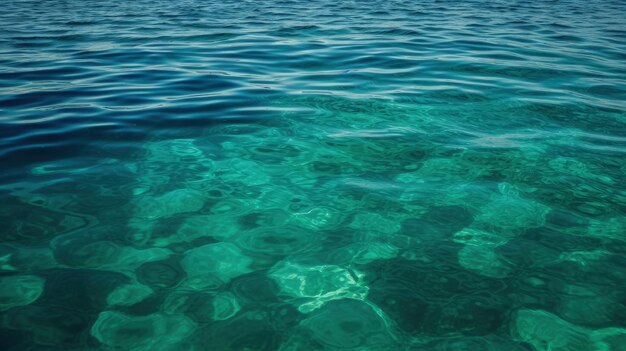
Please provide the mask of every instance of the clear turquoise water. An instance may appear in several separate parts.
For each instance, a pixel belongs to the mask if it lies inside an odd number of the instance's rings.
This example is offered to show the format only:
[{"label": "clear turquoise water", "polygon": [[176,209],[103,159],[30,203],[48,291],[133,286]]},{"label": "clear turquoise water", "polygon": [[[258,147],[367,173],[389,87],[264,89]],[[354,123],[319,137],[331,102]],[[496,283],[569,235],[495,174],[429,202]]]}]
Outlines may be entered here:
[{"label": "clear turquoise water", "polygon": [[218,1],[4,0],[0,16],[0,350],[136,350],[141,351],[210,350],[624,351],[626,342],[626,6],[623,1]]}]

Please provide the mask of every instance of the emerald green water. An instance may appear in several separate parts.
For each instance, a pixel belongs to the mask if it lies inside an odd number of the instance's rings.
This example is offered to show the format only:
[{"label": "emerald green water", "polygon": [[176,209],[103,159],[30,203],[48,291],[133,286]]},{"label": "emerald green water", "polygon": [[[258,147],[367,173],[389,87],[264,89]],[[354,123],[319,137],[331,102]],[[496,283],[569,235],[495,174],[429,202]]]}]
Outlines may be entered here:
[{"label": "emerald green water", "polygon": [[7,0],[0,16],[0,331],[0,350],[134,350],[138,351],[265,350],[582,351],[626,351],[626,26],[626,5],[619,1],[454,2],[352,1],[31,1]]}]

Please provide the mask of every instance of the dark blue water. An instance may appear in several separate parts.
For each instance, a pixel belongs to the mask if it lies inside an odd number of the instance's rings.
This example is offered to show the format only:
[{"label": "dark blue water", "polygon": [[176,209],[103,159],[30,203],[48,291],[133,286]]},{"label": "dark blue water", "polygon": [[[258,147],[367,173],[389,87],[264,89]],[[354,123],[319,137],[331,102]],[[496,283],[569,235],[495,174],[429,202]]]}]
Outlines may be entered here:
[{"label": "dark blue water", "polygon": [[4,0],[0,14],[0,350],[135,350],[139,351],[212,350],[619,351],[626,350],[626,2],[606,0],[572,1],[216,1]]}]

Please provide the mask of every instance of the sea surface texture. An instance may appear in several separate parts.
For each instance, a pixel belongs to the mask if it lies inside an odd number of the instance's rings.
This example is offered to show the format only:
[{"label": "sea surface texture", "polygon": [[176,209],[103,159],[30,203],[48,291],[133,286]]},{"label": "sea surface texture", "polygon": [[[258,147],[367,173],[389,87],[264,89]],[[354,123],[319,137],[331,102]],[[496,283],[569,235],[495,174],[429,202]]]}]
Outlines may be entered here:
[{"label": "sea surface texture", "polygon": [[218,351],[222,350],[625,351],[626,342],[626,3],[621,0],[528,1],[168,0],[3,0],[0,13],[0,349],[4,351]]}]

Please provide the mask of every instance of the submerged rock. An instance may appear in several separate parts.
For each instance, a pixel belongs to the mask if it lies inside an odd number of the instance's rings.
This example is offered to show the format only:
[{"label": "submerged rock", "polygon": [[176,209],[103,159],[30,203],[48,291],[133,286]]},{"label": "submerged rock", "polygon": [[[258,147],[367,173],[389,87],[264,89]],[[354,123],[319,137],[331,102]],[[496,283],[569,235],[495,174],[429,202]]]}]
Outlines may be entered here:
[{"label": "submerged rock", "polygon": [[458,252],[458,258],[459,264],[467,269],[487,277],[500,278],[506,277],[512,268],[510,264],[499,255],[497,254],[496,249],[500,246],[508,242],[507,238],[487,232],[468,228],[454,234],[453,241],[466,245]]},{"label": "submerged rock", "polygon": [[363,281],[363,275],[358,272],[337,266],[331,265],[307,266],[289,262],[281,262],[272,269],[269,276],[277,282],[281,290],[281,294],[294,299],[293,301],[301,312],[308,313],[320,307],[329,301],[346,298],[359,299],[365,299],[369,290]]},{"label": "submerged rock", "polygon": [[237,314],[237,313],[241,308],[237,299],[234,294],[226,292],[225,293],[221,293],[215,296],[212,303],[213,305],[213,319],[217,321],[221,320],[225,320],[230,318]]},{"label": "submerged rock", "polygon": [[312,339],[324,346],[324,349],[335,350],[340,349],[363,350],[390,350],[398,347],[393,333],[391,324],[384,315],[382,311],[369,303],[352,299],[343,299],[336,301],[332,301],[300,323],[301,327],[307,331]]},{"label": "submerged rock", "polygon": [[516,312],[512,322],[511,329],[512,337],[530,344],[538,351],[621,351],[626,350],[626,329],[620,328],[608,328],[592,330],[569,323],[546,311],[525,309]]},{"label": "submerged rock", "polygon": [[168,350],[190,335],[194,330],[196,326],[193,322],[183,315],[168,315],[157,313],[144,316],[133,316],[115,311],[106,311],[99,314],[98,318],[91,329],[91,334],[99,341],[103,344],[116,349],[139,351],[151,351]]},{"label": "submerged rock", "polygon": [[514,338],[529,343],[538,351],[588,351],[592,350],[592,342],[586,330],[571,324],[546,311],[538,310],[520,310],[515,314],[511,328],[511,332]]},{"label": "submerged rock", "polygon": [[133,305],[142,301],[148,297],[153,294],[154,291],[149,287],[142,284],[136,283],[126,284],[118,287],[109,294],[107,298],[107,304],[114,306],[116,305],[129,306]]},{"label": "submerged rock", "polygon": [[38,299],[43,292],[44,288],[45,280],[40,277],[32,275],[15,275],[9,276],[0,277],[0,312],[17,306],[22,306],[30,304]]},{"label": "submerged rock", "polygon": [[481,209],[481,213],[476,217],[476,225],[484,229],[500,233],[509,236],[514,236],[529,228],[542,226],[545,222],[545,218],[548,213],[550,208],[538,202],[526,199],[514,194],[507,193],[496,197],[489,203]]},{"label": "submerged rock", "polygon": [[182,267],[188,274],[187,286],[200,289],[210,287],[215,287],[227,282],[233,278],[253,271],[250,267],[252,259],[242,253],[238,247],[230,243],[217,243],[201,246],[187,251],[181,262]]}]

